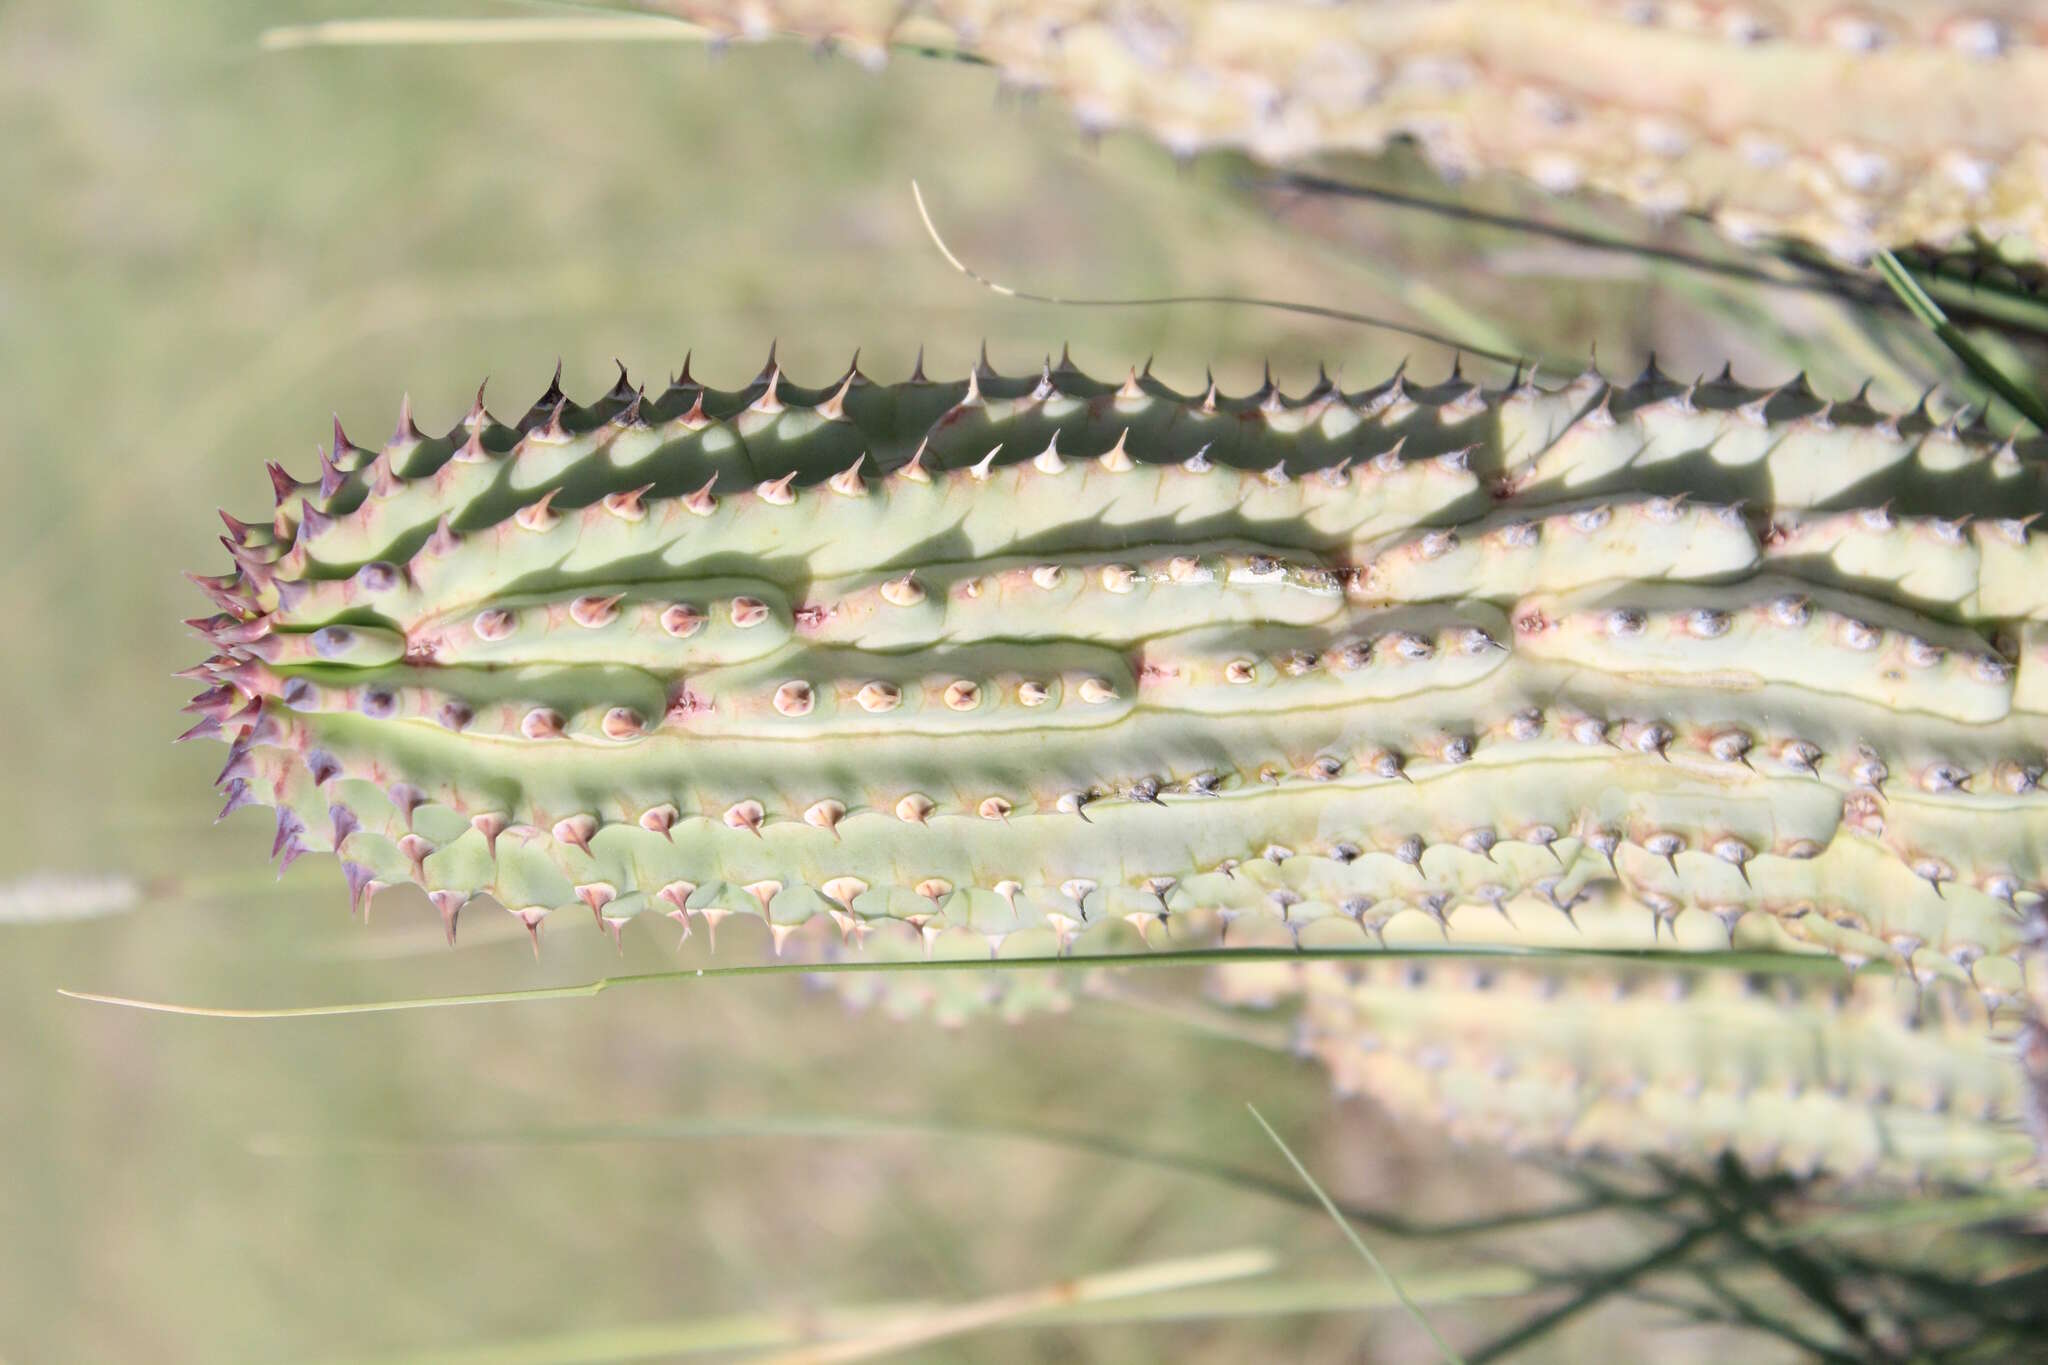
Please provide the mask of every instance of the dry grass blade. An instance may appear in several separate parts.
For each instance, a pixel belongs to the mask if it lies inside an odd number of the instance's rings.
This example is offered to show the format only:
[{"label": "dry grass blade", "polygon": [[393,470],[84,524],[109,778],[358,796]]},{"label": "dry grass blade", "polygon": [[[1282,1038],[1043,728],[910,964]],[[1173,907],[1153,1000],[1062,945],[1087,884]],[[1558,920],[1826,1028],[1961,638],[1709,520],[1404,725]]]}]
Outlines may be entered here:
[{"label": "dry grass blade", "polygon": [[1212,1255],[1152,1263],[980,1299],[879,1328],[870,1333],[847,1340],[804,1347],[767,1358],[763,1365],[833,1365],[869,1359],[996,1326],[1042,1311],[1143,1296],[1267,1274],[1279,1264],[1276,1255],[1263,1248],[1244,1248]]},{"label": "dry grass blade", "polygon": [[418,18],[334,20],[269,28],[259,35],[258,44],[263,51],[275,51],[317,47],[461,46],[572,42],[632,42],[647,41],[708,42],[711,35],[701,27],[682,20],[653,16],[529,18],[525,19],[456,19]]}]

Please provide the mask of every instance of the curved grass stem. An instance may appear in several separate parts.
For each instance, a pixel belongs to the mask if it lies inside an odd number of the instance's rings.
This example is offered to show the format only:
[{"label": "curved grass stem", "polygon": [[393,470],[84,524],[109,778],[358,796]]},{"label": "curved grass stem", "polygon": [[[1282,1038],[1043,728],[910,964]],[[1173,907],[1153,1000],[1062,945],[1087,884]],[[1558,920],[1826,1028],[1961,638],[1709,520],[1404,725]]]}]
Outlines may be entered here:
[{"label": "curved grass stem", "polygon": [[873,972],[1000,971],[1103,966],[1166,966],[1210,963],[1402,957],[1570,957],[1654,962],[1667,966],[1771,972],[1840,972],[1840,965],[1830,957],[1814,954],[1723,952],[1715,953],[1630,949],[1554,949],[1491,945],[1479,948],[1196,948],[1085,957],[1052,956],[976,959],[935,959],[899,961],[763,962],[609,976],[575,984],[481,993],[285,1007],[218,1007],[159,1001],[61,988],[58,993],[68,998],[158,1013],[240,1020],[302,1018],[519,1003],[596,996],[614,988],[720,977],[828,975]]},{"label": "curved grass stem", "polygon": [[1527,365],[1530,359],[1385,317],[1302,302],[1228,293],[1121,297],[1062,296],[1023,290],[997,281],[966,265],[946,242],[934,222],[918,182],[912,180],[911,189],[921,221],[934,246],[953,269],[994,294],[1019,300],[1068,307],[1119,308],[1201,304],[1257,307],[1300,315],[1353,323],[1403,335],[1519,368]]}]

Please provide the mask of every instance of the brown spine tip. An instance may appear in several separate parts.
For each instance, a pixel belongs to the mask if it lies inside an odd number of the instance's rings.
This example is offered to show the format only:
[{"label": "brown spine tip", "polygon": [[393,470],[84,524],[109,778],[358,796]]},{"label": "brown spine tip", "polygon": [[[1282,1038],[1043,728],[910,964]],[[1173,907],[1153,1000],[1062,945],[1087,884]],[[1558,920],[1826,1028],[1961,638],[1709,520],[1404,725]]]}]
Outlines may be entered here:
[{"label": "brown spine tip", "polygon": [[932,476],[924,466],[923,461],[929,447],[929,437],[921,441],[909,460],[895,472],[894,476],[913,483],[928,484],[932,483]]},{"label": "brown spine tip", "polygon": [[717,476],[714,472],[700,488],[691,493],[684,494],[680,500],[683,506],[691,513],[698,516],[709,516],[717,509],[718,501],[712,493],[717,481]]},{"label": "brown spine tip", "polygon": [[609,883],[595,882],[575,885],[573,889],[578,899],[591,909],[595,923],[602,930],[607,928],[603,911],[617,896],[616,888]]},{"label": "brown spine tip", "polygon": [[551,830],[552,837],[558,842],[576,847],[587,856],[594,856],[589,842],[598,830],[598,823],[594,816],[587,814],[576,814],[555,822]]},{"label": "brown spine tip", "polygon": [[818,888],[822,895],[834,902],[843,910],[850,911],[855,900],[869,889],[868,884],[859,878],[842,876],[826,880]]},{"label": "brown spine tip", "polygon": [[672,603],[663,610],[660,617],[660,624],[665,632],[674,638],[688,638],[702,629],[707,619],[704,612],[690,603]]},{"label": "brown spine tip", "polygon": [[457,920],[461,910],[469,898],[466,893],[450,890],[438,890],[428,892],[428,898],[440,914],[448,944],[452,948],[457,944]]},{"label": "brown spine tip", "polygon": [[415,881],[424,884],[427,879],[424,867],[425,859],[437,851],[434,845],[419,835],[408,833],[397,841],[398,850],[411,864]]},{"label": "brown spine tip", "polygon": [[418,557],[430,559],[447,557],[460,547],[463,538],[453,530],[451,516],[443,513],[438,522],[435,530],[421,548]]},{"label": "brown spine tip", "polygon": [[617,372],[617,377],[613,386],[606,396],[610,401],[624,403],[634,398],[638,392],[630,380],[627,368],[621,359],[615,357],[614,362]]},{"label": "brown spine tip", "polygon": [[529,420],[537,419],[541,414],[558,415],[566,398],[561,382],[563,373],[563,363],[559,356],[549,384],[542,395],[538,398],[529,414]]},{"label": "brown spine tip", "polygon": [[519,528],[535,533],[543,533],[550,530],[560,522],[560,515],[552,510],[551,503],[560,490],[552,488],[546,491],[535,501],[516,512],[513,519]]},{"label": "brown spine tip", "polygon": [[302,485],[284,469],[281,463],[274,461],[266,463],[266,469],[273,487],[276,506],[283,507],[307,485]]},{"label": "brown spine tip", "polygon": [[549,411],[547,422],[536,434],[546,441],[556,443],[565,442],[572,437],[566,423],[567,413],[571,403],[566,397],[559,397]]},{"label": "brown spine tip", "polygon": [[868,493],[860,471],[868,456],[863,452],[845,469],[828,478],[828,486],[835,492],[848,497],[864,497]]},{"label": "brown spine tip", "polygon": [[644,519],[646,512],[644,497],[656,486],[651,482],[632,489],[605,495],[601,501],[604,511],[627,522],[638,522]]},{"label": "brown spine tip", "polygon": [[368,867],[354,862],[344,861],[342,866],[350,892],[351,912],[367,920],[368,905],[385,884],[375,879]]},{"label": "brown spine tip", "polygon": [[471,817],[470,825],[485,837],[488,855],[495,861],[498,836],[509,827],[509,820],[502,814],[494,812],[483,812]]},{"label": "brown spine tip", "polygon": [[724,823],[732,829],[745,831],[761,837],[761,829],[765,819],[765,809],[759,801],[745,800],[734,804],[725,811],[723,817]]},{"label": "brown spine tip", "polygon": [[816,413],[826,421],[838,422],[846,420],[844,407],[846,399],[855,381],[858,369],[851,367],[836,390],[815,408]]},{"label": "brown spine tip", "polygon": [[863,684],[856,695],[856,702],[868,713],[882,713],[893,711],[900,704],[901,696],[900,690],[894,685],[877,679]]},{"label": "brown spine tip", "polygon": [[523,716],[520,725],[521,732],[527,739],[540,740],[557,738],[562,735],[565,723],[561,714],[551,708],[538,707],[530,710]]},{"label": "brown spine tip", "polygon": [[813,689],[807,682],[792,680],[780,684],[773,695],[772,703],[776,711],[782,715],[793,718],[805,716],[813,710],[815,701]]},{"label": "brown spine tip", "polygon": [[[424,440],[424,434],[415,423],[411,398],[408,391],[402,395],[399,415],[389,445],[396,447],[410,447]],[[336,428],[337,442],[342,437],[337,417]]]},{"label": "brown spine tip", "polygon": [[471,407],[466,414],[461,425],[469,430],[474,431],[492,425],[494,420],[485,405],[485,393],[488,383],[488,376],[479,384]]},{"label": "brown spine tip", "polygon": [[622,592],[606,595],[586,594],[573,599],[569,607],[569,615],[577,625],[590,629],[599,629],[616,621],[620,614],[618,604],[626,594]]}]

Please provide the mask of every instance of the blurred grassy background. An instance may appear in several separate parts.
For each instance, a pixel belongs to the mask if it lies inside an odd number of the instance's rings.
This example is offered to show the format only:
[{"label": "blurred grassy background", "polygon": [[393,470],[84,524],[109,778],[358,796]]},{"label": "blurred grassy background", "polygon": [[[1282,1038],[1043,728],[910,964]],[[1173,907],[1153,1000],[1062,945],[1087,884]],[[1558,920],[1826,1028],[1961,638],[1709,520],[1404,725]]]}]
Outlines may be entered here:
[{"label": "blurred grassy background", "polygon": [[[1397,313],[1474,286],[1429,317],[1482,319],[1571,355],[1593,342],[1629,368],[1654,343],[1678,371],[1760,356],[1631,265],[1597,261],[1564,286],[1526,284],[1481,257],[1481,238],[1351,207],[1277,205],[1321,230],[1305,235],[1232,188],[1228,160],[1182,167],[1135,139],[1083,147],[1061,109],[1000,101],[985,70],[904,58],[882,77],[784,45],[713,55],[674,44],[257,53],[264,26],[379,7],[18,0],[0,7],[0,329],[6,649],[0,883],[41,870],[152,878],[141,914],[0,930],[1,1360],[299,1361],[389,1355],[700,1315],[990,1294],[1152,1258],[1266,1244],[1298,1275],[1364,1275],[1320,1216],[1172,1173],[999,1140],[876,1136],[577,1145],[428,1144],[417,1135],[657,1119],[843,1114],[1040,1121],[1286,1173],[1242,1108],[1254,1100],[1338,1193],[1422,1218],[1539,1198],[1526,1168],[1387,1129],[1303,1063],[1104,1002],[1014,1025],[897,1025],[788,979],[710,982],[501,1009],[253,1025],[145,1016],[58,999],[58,985],[196,1001],[287,1003],[508,988],[674,964],[673,934],[634,925],[620,954],[578,921],[550,925],[538,965],[509,917],[473,917],[455,954],[416,897],[387,895],[368,929],[350,921],[332,859],[312,857],[272,884],[261,814],[210,824],[218,746],[170,747],[189,688],[168,675],[200,655],[177,621],[207,609],[179,571],[220,567],[213,508],[264,509],[267,458],[307,473],[334,412],[363,440],[387,432],[407,387],[426,426],[452,424],[484,375],[499,412],[522,411],[561,357],[572,393],[608,387],[615,358],[658,381],[694,347],[698,375],[731,386],[755,373],[770,343],[805,383],[838,373],[856,346],[871,376],[901,378],[922,342],[934,373],[960,373],[983,341],[1006,372],[1070,341],[1083,366],[1112,372],[1152,354],[1170,382],[1253,386],[1264,358],[1297,391],[1324,358],[1361,383],[1406,356],[1434,376],[1450,357],[1405,338],[1251,309],[1070,310],[1001,301],[950,273],[922,237],[907,188],[916,174],[965,258],[1016,284],[1081,293],[1252,292]],[[915,1360],[1415,1359],[1424,1341],[1398,1312],[1138,1327],[1017,1330],[929,1348]],[[1624,1307],[1591,1314],[1526,1357],[1567,1361],[1606,1348],[1704,1360],[1715,1343]],[[1458,1262],[1456,1248],[1390,1243],[1380,1251],[1408,1276]],[[1461,1340],[1507,1321],[1500,1307],[1466,1302],[1435,1314]],[[1815,305],[1792,295],[1751,304],[1805,326]],[[724,947],[760,952],[735,924]]]}]

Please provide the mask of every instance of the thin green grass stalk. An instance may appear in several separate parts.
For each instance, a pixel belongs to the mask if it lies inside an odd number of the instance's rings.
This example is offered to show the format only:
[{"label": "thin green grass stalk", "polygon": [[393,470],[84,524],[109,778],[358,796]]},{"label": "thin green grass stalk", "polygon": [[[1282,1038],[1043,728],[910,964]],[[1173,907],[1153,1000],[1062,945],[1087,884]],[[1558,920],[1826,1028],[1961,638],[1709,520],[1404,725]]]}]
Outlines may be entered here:
[{"label": "thin green grass stalk", "polygon": [[[2013,336],[2048,338],[2048,290],[2013,273],[1974,258],[1948,259],[1935,252],[1905,251],[1900,263],[1959,325],[1992,328]],[[1779,254],[1806,267],[1824,260],[1795,244],[1781,244]]]},{"label": "thin green grass stalk", "polygon": [[1197,294],[1127,297],[1092,297],[1053,295],[1018,289],[981,274],[964,263],[948,246],[932,218],[918,182],[912,180],[911,189],[920,218],[933,245],[953,269],[989,291],[1003,297],[1063,307],[1116,308],[1198,305],[1248,306],[1361,325],[1409,337],[1523,369],[1532,358],[1491,345],[1460,339],[1429,329],[1377,316],[1308,303],[1236,294]]},{"label": "thin green grass stalk", "polygon": [[[1558,949],[1505,945],[1464,948],[1453,945],[1423,948],[1336,947],[1163,949],[1147,952],[1086,957],[1038,956],[1012,958],[750,963],[609,976],[569,985],[492,992],[286,1007],[219,1007],[150,1000],[62,988],[57,993],[68,998],[159,1013],[238,1020],[287,1019],[520,1003],[597,996],[613,988],[708,978],[878,972],[991,971],[1118,966],[1158,966],[1375,957],[1388,958],[1457,956],[1487,958],[1535,957],[1608,958],[1673,966],[1771,973],[1840,973],[1841,965],[1829,956],[1811,954],[1623,949]],[[1872,963],[1865,971],[1889,971],[1888,964]]]},{"label": "thin green grass stalk", "polygon": [[1431,1340],[1440,1357],[1451,1365],[1465,1365],[1464,1361],[1447,1343],[1393,1274],[1383,1264],[1300,1160],[1255,1106],[1248,1102],[1247,1109],[1315,1196],[1321,1205],[1352,1245],[1383,1281],[1389,1291]]},{"label": "thin green grass stalk", "polygon": [[1980,381],[2002,398],[2040,430],[2048,433],[2048,401],[2009,377],[1953,322],[1891,251],[1881,251],[1874,260],[1880,274],[1909,308]]}]

